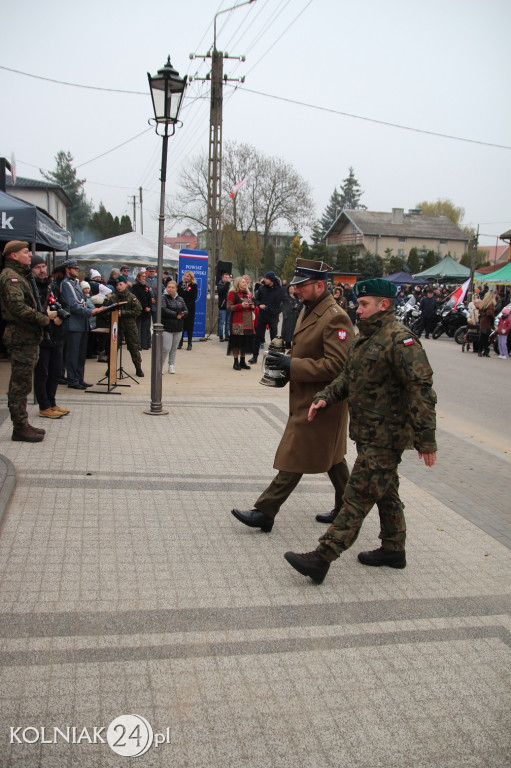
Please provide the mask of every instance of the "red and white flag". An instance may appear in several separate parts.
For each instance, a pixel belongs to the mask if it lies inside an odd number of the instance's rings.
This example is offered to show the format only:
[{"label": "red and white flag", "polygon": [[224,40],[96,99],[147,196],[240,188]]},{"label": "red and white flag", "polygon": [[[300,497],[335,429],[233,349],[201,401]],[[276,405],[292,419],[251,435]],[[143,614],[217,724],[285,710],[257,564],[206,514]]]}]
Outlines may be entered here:
[{"label": "red and white flag", "polygon": [[467,281],[460,286],[453,292],[452,296],[455,302],[454,307],[455,309],[458,303],[463,301],[467,292],[468,288],[470,284],[470,277]]},{"label": "red and white flag", "polygon": [[236,195],[239,190],[247,180],[245,177],[243,180],[239,182],[234,185],[230,194],[231,199],[234,199]]}]

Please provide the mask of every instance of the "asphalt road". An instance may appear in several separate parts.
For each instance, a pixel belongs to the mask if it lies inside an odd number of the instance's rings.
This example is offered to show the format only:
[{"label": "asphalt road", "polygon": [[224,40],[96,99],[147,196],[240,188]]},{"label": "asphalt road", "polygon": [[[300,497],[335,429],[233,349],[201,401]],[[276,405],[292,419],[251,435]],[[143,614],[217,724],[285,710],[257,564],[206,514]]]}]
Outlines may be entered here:
[{"label": "asphalt road", "polygon": [[511,410],[509,398],[511,375],[511,360],[501,360],[491,352],[490,358],[479,358],[477,354],[464,352],[452,339],[442,337],[437,340],[422,340],[434,372],[434,387],[437,393],[437,433],[438,453],[436,466],[430,471],[419,462],[415,452],[406,451],[400,468],[401,474],[425,489],[448,506],[511,548]]}]

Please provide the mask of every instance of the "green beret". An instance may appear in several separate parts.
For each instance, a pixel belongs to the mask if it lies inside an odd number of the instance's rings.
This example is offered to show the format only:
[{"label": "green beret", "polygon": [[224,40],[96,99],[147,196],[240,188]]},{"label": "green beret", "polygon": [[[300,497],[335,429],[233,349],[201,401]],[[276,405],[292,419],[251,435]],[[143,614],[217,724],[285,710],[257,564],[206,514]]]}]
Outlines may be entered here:
[{"label": "green beret", "polygon": [[119,283],[126,283],[128,282],[127,278],[123,275],[119,275],[115,280],[115,284],[117,285]]},{"label": "green beret", "polygon": [[376,296],[388,298],[394,298],[397,294],[397,286],[389,281],[382,278],[375,278],[356,282],[353,289],[354,293],[357,298],[367,296]]}]

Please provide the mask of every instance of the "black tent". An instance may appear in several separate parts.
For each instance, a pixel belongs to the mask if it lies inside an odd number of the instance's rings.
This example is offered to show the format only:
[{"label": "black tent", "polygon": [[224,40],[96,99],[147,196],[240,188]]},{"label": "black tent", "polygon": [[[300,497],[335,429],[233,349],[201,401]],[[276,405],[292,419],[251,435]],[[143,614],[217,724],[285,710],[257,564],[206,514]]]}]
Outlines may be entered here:
[{"label": "black tent", "polygon": [[415,278],[409,273],[402,271],[383,277],[384,279],[398,285],[406,285],[410,284],[415,285],[426,285],[428,281],[416,278]]},{"label": "black tent", "polygon": [[35,249],[41,251],[49,250],[58,251],[67,251],[69,247],[69,233],[64,229],[52,218],[40,209],[33,205],[0,191],[0,241],[20,240],[35,244]]}]

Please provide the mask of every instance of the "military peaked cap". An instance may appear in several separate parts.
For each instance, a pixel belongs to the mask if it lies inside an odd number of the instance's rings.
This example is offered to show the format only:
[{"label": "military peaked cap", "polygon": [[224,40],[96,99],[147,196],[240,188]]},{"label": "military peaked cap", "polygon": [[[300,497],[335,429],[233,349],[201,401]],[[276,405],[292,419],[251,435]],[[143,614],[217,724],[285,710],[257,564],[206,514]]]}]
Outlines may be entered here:
[{"label": "military peaked cap", "polygon": [[15,240],[7,242],[3,250],[3,256],[6,257],[12,253],[16,253],[24,249],[29,247],[29,242]]},{"label": "military peaked cap", "polygon": [[298,258],[295,263],[295,272],[290,284],[295,285],[302,283],[308,280],[327,280],[329,276],[329,271],[331,267],[322,261],[318,261]]},{"label": "military peaked cap", "polygon": [[65,268],[78,267],[78,262],[74,259],[71,258],[66,260],[60,265]]},{"label": "military peaked cap", "polygon": [[387,298],[394,298],[397,294],[397,289],[396,285],[382,278],[375,278],[356,282],[353,289],[354,293],[357,298],[367,296],[375,296]]}]

